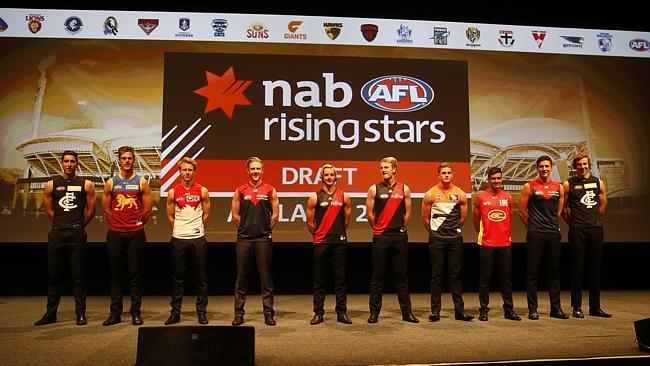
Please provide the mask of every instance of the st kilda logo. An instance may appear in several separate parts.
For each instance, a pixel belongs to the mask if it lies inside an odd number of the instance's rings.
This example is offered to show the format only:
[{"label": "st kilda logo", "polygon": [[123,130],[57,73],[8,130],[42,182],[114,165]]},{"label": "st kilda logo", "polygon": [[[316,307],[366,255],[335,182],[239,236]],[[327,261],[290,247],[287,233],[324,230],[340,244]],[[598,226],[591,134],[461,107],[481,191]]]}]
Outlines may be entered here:
[{"label": "st kilda logo", "polygon": [[434,91],[427,83],[414,77],[396,75],[378,77],[367,82],[361,89],[361,97],[367,104],[376,109],[393,112],[409,112],[419,110],[430,104],[434,99]]}]

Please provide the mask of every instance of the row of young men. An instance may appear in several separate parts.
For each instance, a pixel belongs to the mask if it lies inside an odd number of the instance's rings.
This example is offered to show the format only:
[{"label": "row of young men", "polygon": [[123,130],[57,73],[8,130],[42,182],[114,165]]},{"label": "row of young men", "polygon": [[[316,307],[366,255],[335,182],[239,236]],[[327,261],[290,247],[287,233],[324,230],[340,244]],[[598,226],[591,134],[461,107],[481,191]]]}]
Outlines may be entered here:
[{"label": "row of young men", "polygon": [[[520,200],[520,216],[528,228],[528,263],[527,288],[530,319],[537,319],[537,274],[545,246],[550,253],[549,269],[550,275],[551,317],[566,318],[559,304],[559,212],[570,222],[570,240],[574,245],[575,269],[572,281],[573,316],[582,317],[580,292],[585,245],[591,245],[594,274],[590,276],[590,315],[610,317],[600,309],[599,296],[600,256],[602,252],[602,223],[600,219],[606,203],[604,183],[589,174],[588,156],[577,157],[573,162],[579,175],[560,185],[550,179],[552,160],[544,155],[537,160],[538,178],[525,185]],[[131,312],[133,325],[144,324],[140,315],[142,288],[139,272],[144,242],[143,226],[150,214],[151,200],[147,181],[133,173],[134,153],[132,148],[124,147],[119,150],[120,173],[107,182],[103,197],[106,216],[111,227],[107,236],[111,266],[111,313],[104,325],[120,324],[122,310],[120,266],[124,250],[128,255],[132,299]],[[391,256],[402,320],[418,323],[411,310],[407,272],[408,252],[406,227],[410,218],[411,200],[408,186],[396,180],[397,160],[388,156],[379,162],[382,181],[369,187],[366,203],[368,220],[373,229],[372,261],[373,271],[370,289],[370,323],[377,323],[381,309],[384,280],[388,262]],[[271,232],[278,220],[279,202],[276,189],[262,181],[263,161],[251,156],[246,164],[250,180],[235,191],[231,207],[233,221],[237,227],[237,278],[235,286],[235,315],[232,325],[244,324],[247,282],[254,254],[260,278],[264,317],[266,325],[274,325]],[[78,326],[86,324],[85,299],[81,266],[83,245],[86,236],[83,228],[91,218],[94,205],[93,183],[76,178],[76,153],[67,151],[62,155],[63,176],[50,181],[46,187],[46,210],[53,223],[49,244],[48,257],[50,279],[47,312],[35,325],[55,323],[61,284],[59,263],[63,260],[60,248],[62,242],[75,250],[68,251],[72,269]],[[347,227],[351,210],[350,197],[336,187],[337,170],[329,163],[321,168],[322,189],[312,194],[307,205],[307,226],[314,238],[314,315],[309,324],[315,325],[324,321],[325,283],[329,276],[328,261],[334,280],[337,322],[350,324],[346,306]],[[180,311],[187,263],[191,260],[198,291],[196,306],[199,323],[207,324],[207,284],[205,272],[206,244],[204,226],[210,212],[210,202],[207,189],[194,181],[196,162],[184,157],[178,164],[182,182],[168,192],[167,215],[173,227],[172,246],[172,309],[166,325],[180,322]],[[448,163],[438,166],[439,183],[425,193],[422,209],[423,223],[428,232],[432,274],[431,283],[431,321],[439,321],[444,266],[447,261],[456,319],[468,321],[475,317],[465,314],[460,277],[463,247],[461,229],[467,213],[466,194],[452,183],[453,169]],[[481,320],[487,320],[490,278],[495,260],[499,269],[506,319],[522,320],[513,310],[510,280],[511,255],[510,230],[511,196],[501,188],[502,174],[500,168],[491,168],[488,174],[490,187],[474,200],[474,225],[479,233],[481,268],[479,291]],[[81,207],[81,214],[70,215],[70,200],[79,199],[75,208]],[[83,235],[65,240],[57,238],[62,232]],[[124,225],[134,222],[139,227],[135,231]],[[124,194],[123,189],[135,190],[135,195]],[[51,203],[60,196],[58,208]],[[569,192],[569,200],[564,200],[564,191]],[[140,207],[140,215],[132,215]],[[130,214],[122,215],[125,207]],[[594,178],[598,186],[592,187]]]}]

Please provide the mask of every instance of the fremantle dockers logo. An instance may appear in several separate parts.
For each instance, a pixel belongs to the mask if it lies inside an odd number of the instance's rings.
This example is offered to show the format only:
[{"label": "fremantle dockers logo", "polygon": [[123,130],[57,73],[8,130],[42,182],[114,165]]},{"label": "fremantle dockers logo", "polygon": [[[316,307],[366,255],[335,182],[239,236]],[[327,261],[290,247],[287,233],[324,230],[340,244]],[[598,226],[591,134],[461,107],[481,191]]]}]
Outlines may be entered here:
[{"label": "fremantle dockers logo", "polygon": [[324,30],[327,35],[331,40],[335,40],[340,34],[342,30],[343,24],[341,23],[336,23],[326,22],[323,24]]},{"label": "fremantle dockers logo", "polygon": [[186,31],[190,29],[190,18],[179,18],[179,29],[183,31]]},{"label": "fremantle dockers logo", "polygon": [[138,19],[138,26],[144,31],[146,35],[149,35],[158,27],[159,23],[159,19]]},{"label": "fremantle dockers logo", "polygon": [[363,36],[366,41],[371,42],[376,38],[379,28],[376,24],[362,24],[360,27],[361,32]]}]

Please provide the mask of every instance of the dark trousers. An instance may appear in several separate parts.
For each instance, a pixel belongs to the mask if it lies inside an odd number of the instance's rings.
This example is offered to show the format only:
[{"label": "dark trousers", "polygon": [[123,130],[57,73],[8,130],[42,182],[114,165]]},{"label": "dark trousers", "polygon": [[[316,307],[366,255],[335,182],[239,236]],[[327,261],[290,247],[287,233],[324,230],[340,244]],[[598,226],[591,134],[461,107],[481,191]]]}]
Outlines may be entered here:
[{"label": "dark trousers", "polygon": [[347,312],[347,300],[346,296],[347,292],[346,279],[347,253],[347,243],[321,243],[315,245],[313,250],[314,268],[314,282],[313,286],[314,296],[313,301],[314,313],[324,315],[324,305],[326,294],[326,290],[325,285],[331,269],[334,285],[334,290],[336,298],[336,305],[335,309],[337,314]]},{"label": "dark trousers", "polygon": [[527,282],[526,280],[527,297],[529,312],[536,312],[538,305],[537,290],[539,269],[544,256],[546,253],[549,298],[550,298],[551,311],[556,311],[560,309],[560,296],[561,292],[560,281],[560,243],[561,237],[560,233],[529,232],[526,237],[527,245],[526,253],[527,259]]},{"label": "dark trousers", "polygon": [[569,241],[572,247],[572,262],[571,301],[572,307],[581,307],[582,303],[582,283],[584,266],[586,260],[589,268],[588,276],[589,290],[589,305],[590,309],[600,309],[600,280],[603,246],[603,227],[598,227],[590,228],[570,227],[569,234]]},{"label": "dark trousers", "polygon": [[204,313],[207,311],[208,299],[208,292],[206,272],[206,265],[207,243],[204,235],[203,237],[192,239],[187,239],[171,238],[171,253],[172,283],[171,290],[172,294],[170,304],[172,311],[180,314],[184,291],[184,285],[188,262],[196,280],[197,297],[196,302],[196,307],[197,313]]},{"label": "dark trousers", "polygon": [[408,273],[408,236],[404,233],[403,235],[385,236],[373,236],[372,253],[373,272],[370,287],[370,293],[369,306],[371,314],[379,314],[382,306],[382,295],[389,257],[392,259],[392,265],[399,305],[402,314],[407,314],[411,312],[411,306],[409,290]]},{"label": "dark trousers", "polygon": [[125,257],[128,268],[131,300],[130,314],[139,316],[142,299],[143,283],[142,279],[143,271],[143,261],[146,238],[144,230],[132,232],[118,232],[109,230],[107,234],[107,241],[109,258],[109,262],[111,270],[111,284],[110,288],[111,296],[111,303],[110,308],[111,314],[121,314],[123,310],[122,298],[124,290],[122,286],[124,279],[123,269]]},{"label": "dark trousers", "polygon": [[47,250],[48,258],[48,266],[47,313],[52,314],[56,314],[61,296],[66,267],[68,261],[72,279],[73,294],[75,301],[75,310],[77,314],[85,313],[86,307],[85,268],[85,256],[87,236],[84,228],[78,228],[76,229],[59,229],[50,231],[48,235],[48,246]]},{"label": "dark trousers", "polygon": [[273,304],[274,306],[274,294],[272,276],[272,261],[273,245],[272,241],[239,241],[236,243],[237,265],[237,276],[235,286],[235,315],[244,315],[245,311],[244,307],[245,305],[248,286],[248,278],[250,274],[252,258],[254,254],[260,279],[261,294],[264,314],[274,315]]},{"label": "dark trousers", "polygon": [[461,269],[463,253],[463,237],[449,239],[436,239],[430,238],[428,248],[429,248],[431,271],[431,310],[433,314],[440,314],[441,304],[442,283],[446,260],[448,269],[450,286],[455,312],[461,314],[464,310],[464,303],[462,297],[462,292]]},{"label": "dark trousers", "polygon": [[488,309],[490,289],[491,276],[494,267],[495,261],[498,268],[501,292],[503,300],[503,307],[505,311],[513,311],[511,272],[512,252],[510,246],[504,247],[493,247],[479,246],[480,264],[479,296],[480,306],[481,309]]}]

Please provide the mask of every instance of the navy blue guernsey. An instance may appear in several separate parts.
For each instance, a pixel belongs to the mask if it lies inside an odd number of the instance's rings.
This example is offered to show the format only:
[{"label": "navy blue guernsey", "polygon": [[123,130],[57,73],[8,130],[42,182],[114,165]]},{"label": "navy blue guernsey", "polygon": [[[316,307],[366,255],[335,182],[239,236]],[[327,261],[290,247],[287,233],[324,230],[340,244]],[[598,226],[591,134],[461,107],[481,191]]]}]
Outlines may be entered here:
[{"label": "navy blue guernsey", "polygon": [[601,192],[600,187],[600,181],[597,177],[591,176],[585,179],[576,177],[572,177],[568,179],[569,187],[568,198],[568,206],[570,209],[570,217],[569,222],[570,226],[581,227],[602,227],[602,218],[599,211],[600,205],[600,200],[599,196]]},{"label": "navy blue guernsey", "polygon": [[57,176],[53,178],[52,202],[54,214],[53,221],[53,229],[65,229],[80,228],[84,226],[84,221],[86,202],[85,179],[76,176],[72,179],[66,179],[61,176]]},{"label": "navy blue guernsey", "polygon": [[237,240],[244,241],[262,241],[271,240],[272,234],[271,222],[272,210],[272,195],[274,188],[270,185],[264,183],[254,186],[249,182],[239,187],[236,192],[239,196],[240,208],[240,222],[237,233]]}]

